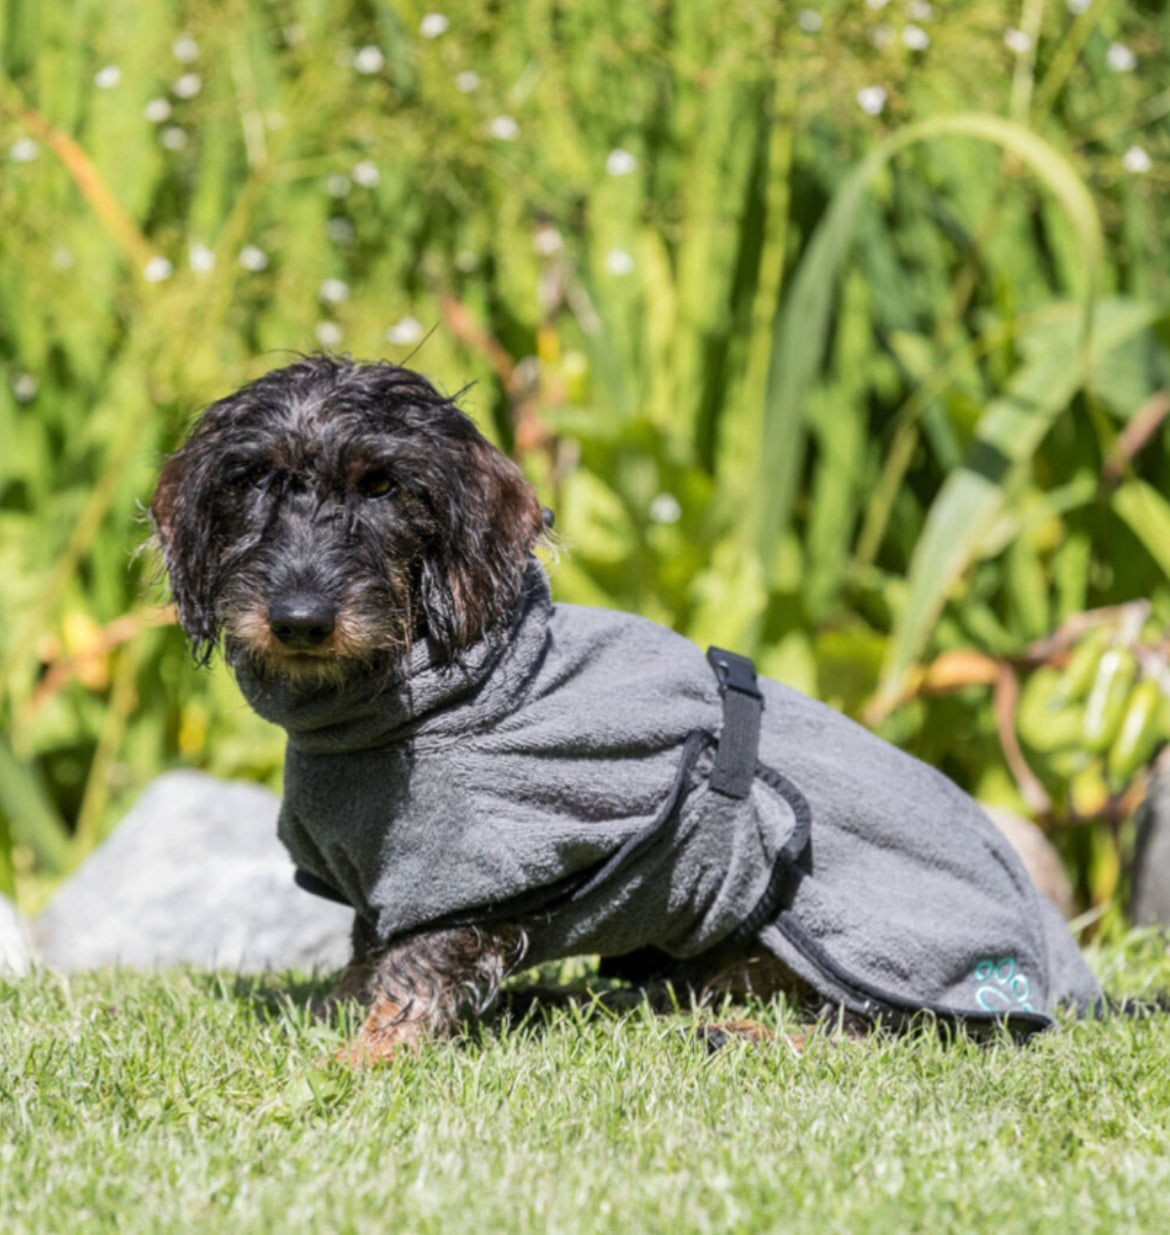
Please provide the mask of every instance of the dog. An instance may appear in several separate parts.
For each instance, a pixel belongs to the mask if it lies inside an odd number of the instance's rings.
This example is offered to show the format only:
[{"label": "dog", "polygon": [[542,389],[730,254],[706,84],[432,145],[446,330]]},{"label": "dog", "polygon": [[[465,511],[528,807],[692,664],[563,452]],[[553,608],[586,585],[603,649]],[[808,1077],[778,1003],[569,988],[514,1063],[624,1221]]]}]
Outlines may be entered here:
[{"label": "dog", "polygon": [[[163,469],[150,509],[180,621],[201,664],[221,646],[251,705],[290,734],[280,829],[304,887],[355,907],[353,958],[326,1004],[359,1000],[367,1017],[346,1058],[376,1063],[483,1012],[519,965],[579,953],[600,953],[612,974],[702,993],[799,991],[867,1022],[928,1013],[1031,1031],[1048,1025],[1058,1001],[1089,1008],[1101,995],[1058,916],[1043,909],[1022,867],[978,808],[948,780],[812,700],[760,678],[746,659],[714,649],[707,659],[684,638],[634,616],[553,604],[535,551],[549,541],[546,513],[522,473],[426,378],[403,367],[320,355],[278,368],[211,406]],[[872,907],[859,904],[869,883],[882,890]]]}]

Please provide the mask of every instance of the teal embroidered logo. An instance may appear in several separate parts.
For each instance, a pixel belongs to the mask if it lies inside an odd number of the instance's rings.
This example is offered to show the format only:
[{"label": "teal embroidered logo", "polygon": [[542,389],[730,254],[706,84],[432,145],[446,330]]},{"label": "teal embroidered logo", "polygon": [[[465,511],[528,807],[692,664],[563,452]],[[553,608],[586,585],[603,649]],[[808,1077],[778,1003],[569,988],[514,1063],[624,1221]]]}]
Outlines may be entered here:
[{"label": "teal embroidered logo", "polygon": [[1014,1011],[1035,1011],[1030,1001],[1031,989],[1029,978],[1018,968],[1015,957],[1003,957],[996,959],[986,957],[977,963],[973,972],[974,979],[978,985],[975,995],[976,1002],[986,1012],[996,1014],[1008,1013]]}]

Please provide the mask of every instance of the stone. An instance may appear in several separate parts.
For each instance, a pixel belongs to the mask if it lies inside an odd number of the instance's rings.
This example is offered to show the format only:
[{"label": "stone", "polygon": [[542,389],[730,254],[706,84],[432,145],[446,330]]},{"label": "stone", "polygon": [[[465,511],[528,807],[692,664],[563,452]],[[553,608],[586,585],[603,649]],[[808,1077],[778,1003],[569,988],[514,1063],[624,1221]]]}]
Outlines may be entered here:
[{"label": "stone", "polygon": [[983,809],[1019,856],[1036,887],[1054,903],[1066,919],[1072,916],[1074,908],[1072,887],[1058,852],[1038,826],[1002,807],[980,803]]},{"label": "stone", "polygon": [[21,914],[7,898],[0,894],[0,978],[10,978],[24,976],[30,968],[32,957],[26,924]]},{"label": "stone", "polygon": [[348,961],[352,910],[304,892],[293,883],[293,863],[275,835],[279,800],[267,790],[245,783],[221,781],[201,773],[185,771],[165,774],[152,783],[106,841],[59,888],[48,908],[32,925],[33,940],[42,962],[53,968],[70,972],[116,964],[137,969],[188,965],[246,973],[286,970],[332,973]]},{"label": "stone", "polygon": [[1131,914],[1133,924],[1139,926],[1161,925],[1170,927],[1170,767],[1163,756],[1156,765],[1146,797],[1136,815],[1137,834],[1131,876],[1132,897]]}]

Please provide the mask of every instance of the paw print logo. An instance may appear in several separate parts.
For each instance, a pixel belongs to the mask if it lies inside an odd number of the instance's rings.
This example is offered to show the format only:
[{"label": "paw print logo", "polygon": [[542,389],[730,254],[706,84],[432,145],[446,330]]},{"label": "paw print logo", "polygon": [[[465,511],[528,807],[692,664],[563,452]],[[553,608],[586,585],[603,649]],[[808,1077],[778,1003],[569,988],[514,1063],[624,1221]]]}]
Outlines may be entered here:
[{"label": "paw print logo", "polygon": [[996,1014],[1034,1010],[1030,1000],[1031,990],[1029,978],[1018,968],[1016,960],[1012,957],[1003,957],[997,959],[987,958],[980,960],[975,967],[973,975],[978,985],[975,995],[976,1002],[986,1012]]}]

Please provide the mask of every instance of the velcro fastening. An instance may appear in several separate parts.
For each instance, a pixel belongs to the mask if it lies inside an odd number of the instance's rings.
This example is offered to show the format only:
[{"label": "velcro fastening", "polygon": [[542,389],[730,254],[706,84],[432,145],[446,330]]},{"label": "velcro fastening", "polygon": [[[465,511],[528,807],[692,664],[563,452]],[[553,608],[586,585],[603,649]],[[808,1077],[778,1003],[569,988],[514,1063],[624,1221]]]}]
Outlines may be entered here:
[{"label": "velcro fastening", "polygon": [[712,789],[729,797],[743,799],[749,796],[757,765],[763,697],[758,687],[754,664],[749,658],[711,646],[706,655],[718,678],[723,701],[723,723],[710,782]]}]

